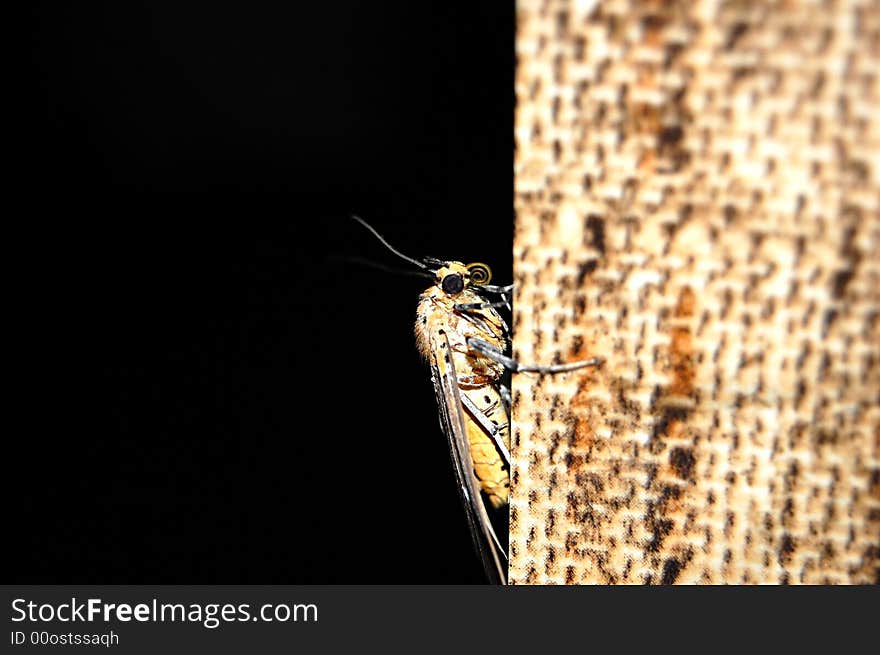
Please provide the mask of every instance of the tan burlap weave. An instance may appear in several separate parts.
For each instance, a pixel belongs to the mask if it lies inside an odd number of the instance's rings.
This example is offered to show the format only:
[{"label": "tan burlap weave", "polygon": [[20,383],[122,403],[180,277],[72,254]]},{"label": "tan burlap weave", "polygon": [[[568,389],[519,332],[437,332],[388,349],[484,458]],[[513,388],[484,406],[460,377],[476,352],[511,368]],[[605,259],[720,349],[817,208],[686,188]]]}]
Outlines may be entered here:
[{"label": "tan burlap weave", "polygon": [[597,370],[552,376],[517,375],[514,380],[511,581],[515,583],[865,583],[877,581],[880,534],[880,255],[880,2],[565,2],[520,0],[517,11],[515,209],[515,355],[525,362],[569,361],[596,355],[606,358]]}]

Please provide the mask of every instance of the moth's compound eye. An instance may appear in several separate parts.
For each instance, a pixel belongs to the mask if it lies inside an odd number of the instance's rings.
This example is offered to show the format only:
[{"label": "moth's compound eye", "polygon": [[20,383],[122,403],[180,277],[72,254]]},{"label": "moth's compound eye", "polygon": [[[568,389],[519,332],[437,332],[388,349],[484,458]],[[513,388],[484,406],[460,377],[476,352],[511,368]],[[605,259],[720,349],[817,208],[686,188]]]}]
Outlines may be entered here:
[{"label": "moth's compound eye", "polygon": [[460,293],[464,287],[464,281],[462,275],[454,273],[443,278],[441,286],[445,293],[453,295]]}]

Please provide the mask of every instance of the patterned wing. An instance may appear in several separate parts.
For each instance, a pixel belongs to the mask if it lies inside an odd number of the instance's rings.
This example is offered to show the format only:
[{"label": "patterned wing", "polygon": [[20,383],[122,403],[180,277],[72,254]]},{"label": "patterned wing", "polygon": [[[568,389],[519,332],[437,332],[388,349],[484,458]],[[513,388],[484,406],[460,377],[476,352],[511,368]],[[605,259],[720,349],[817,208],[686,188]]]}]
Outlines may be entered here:
[{"label": "patterned wing", "polygon": [[435,335],[432,347],[432,377],[438,402],[441,425],[448,439],[459,490],[466,513],[469,526],[474,542],[490,581],[494,584],[506,584],[506,559],[491,523],[480,490],[480,484],[476,477],[468,443],[465,421],[449,339],[442,332]]}]

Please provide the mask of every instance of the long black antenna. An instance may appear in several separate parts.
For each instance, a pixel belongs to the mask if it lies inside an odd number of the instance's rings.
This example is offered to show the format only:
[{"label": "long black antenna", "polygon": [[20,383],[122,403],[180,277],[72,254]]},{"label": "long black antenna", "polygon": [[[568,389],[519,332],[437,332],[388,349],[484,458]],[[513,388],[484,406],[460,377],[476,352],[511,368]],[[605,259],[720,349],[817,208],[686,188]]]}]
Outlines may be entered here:
[{"label": "long black antenna", "polygon": [[434,274],[424,271],[391,267],[366,258],[355,256],[333,254],[328,256],[329,259],[351,262],[396,275],[417,276],[432,279],[436,278]]},{"label": "long black antenna", "polygon": [[371,226],[365,221],[352,213],[351,218],[357,221],[369,230],[386,248],[399,257],[414,264],[419,267],[426,270],[432,270],[424,264],[401,253],[394,248]]}]

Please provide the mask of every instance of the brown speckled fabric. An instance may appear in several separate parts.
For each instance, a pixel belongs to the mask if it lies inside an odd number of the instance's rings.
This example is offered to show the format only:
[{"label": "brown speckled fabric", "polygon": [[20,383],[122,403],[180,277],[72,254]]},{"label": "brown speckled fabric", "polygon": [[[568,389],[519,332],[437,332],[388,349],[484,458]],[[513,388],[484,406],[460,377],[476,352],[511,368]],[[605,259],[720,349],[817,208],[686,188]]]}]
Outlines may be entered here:
[{"label": "brown speckled fabric", "polygon": [[598,355],[606,359],[600,368],[552,376],[516,375],[514,380],[510,579],[516,583],[874,583],[878,576],[880,520],[880,2],[568,2],[519,0],[517,21],[514,352],[525,363],[553,363]]}]

